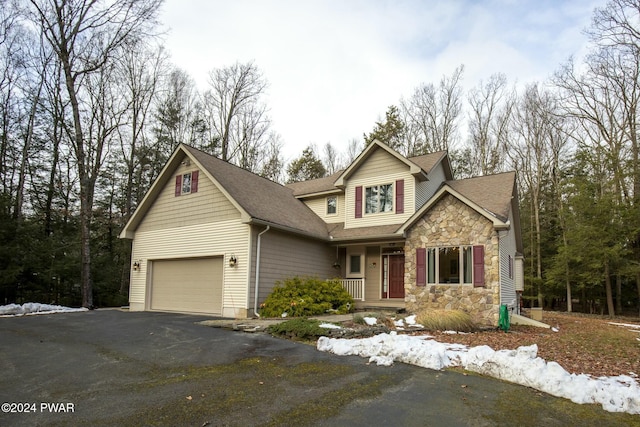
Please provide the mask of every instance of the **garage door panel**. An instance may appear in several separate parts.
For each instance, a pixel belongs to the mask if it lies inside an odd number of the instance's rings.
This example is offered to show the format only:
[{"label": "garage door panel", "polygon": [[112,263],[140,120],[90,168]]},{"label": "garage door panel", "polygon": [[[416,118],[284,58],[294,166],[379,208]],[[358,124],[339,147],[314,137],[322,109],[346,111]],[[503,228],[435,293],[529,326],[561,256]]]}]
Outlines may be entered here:
[{"label": "garage door panel", "polygon": [[222,257],[215,258],[167,260],[154,261],[151,288],[151,310],[175,311],[218,314],[222,313],[222,280],[223,274]]}]

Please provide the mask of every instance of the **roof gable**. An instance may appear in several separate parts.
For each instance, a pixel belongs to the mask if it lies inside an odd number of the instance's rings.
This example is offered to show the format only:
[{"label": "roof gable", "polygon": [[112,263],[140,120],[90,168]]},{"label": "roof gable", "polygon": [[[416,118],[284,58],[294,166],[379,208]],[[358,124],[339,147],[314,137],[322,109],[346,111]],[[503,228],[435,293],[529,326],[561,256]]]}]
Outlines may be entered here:
[{"label": "roof gable", "polygon": [[[515,171],[500,174],[470,178],[457,181],[446,181],[430,200],[399,228],[398,232],[403,233],[417,221],[443,197],[448,194],[453,196],[491,221],[496,228],[506,228],[510,226],[510,214],[517,215],[517,212],[513,212],[514,200],[517,196],[515,182]],[[518,222],[515,226],[520,227]]]},{"label": "roof gable", "polygon": [[316,215],[302,202],[294,198],[292,190],[281,185],[205,153],[192,147],[181,144],[176,149],[158,177],[143,199],[138,208],[121,233],[119,237],[133,238],[135,229],[153,203],[159,191],[172,176],[171,172],[176,168],[182,158],[182,153],[186,154],[228,198],[241,213],[241,221],[248,223],[259,223],[272,225],[277,228],[323,239],[327,238],[328,234],[324,222]]},{"label": "roof gable", "polygon": [[387,153],[406,165],[409,169],[410,173],[420,180],[426,180],[426,174],[422,168],[388,146],[375,139],[359,155],[337,178],[334,184],[336,187],[343,188],[346,186],[345,181],[357,171],[376,150],[385,150]]}]

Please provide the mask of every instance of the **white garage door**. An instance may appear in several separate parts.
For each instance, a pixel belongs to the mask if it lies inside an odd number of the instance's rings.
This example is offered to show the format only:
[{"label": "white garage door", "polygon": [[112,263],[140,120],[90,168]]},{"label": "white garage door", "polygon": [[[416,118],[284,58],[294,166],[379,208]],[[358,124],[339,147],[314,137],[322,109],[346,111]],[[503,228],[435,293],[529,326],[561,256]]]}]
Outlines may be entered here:
[{"label": "white garage door", "polygon": [[153,261],[151,291],[151,309],[161,311],[173,311],[214,314],[222,314],[222,306],[223,266],[222,257],[215,258],[167,260]]}]

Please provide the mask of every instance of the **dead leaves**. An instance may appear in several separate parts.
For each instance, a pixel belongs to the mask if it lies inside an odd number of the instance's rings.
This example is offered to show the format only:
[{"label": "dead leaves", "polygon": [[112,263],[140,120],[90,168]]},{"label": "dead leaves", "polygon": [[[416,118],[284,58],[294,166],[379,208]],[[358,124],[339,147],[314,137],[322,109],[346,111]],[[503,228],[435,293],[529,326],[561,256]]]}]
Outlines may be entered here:
[{"label": "dead leaves", "polygon": [[585,373],[596,377],[607,376],[628,375],[632,372],[640,375],[640,346],[637,340],[638,334],[628,330],[610,325],[606,319],[561,313],[545,312],[544,322],[554,326],[559,331],[513,325],[509,332],[494,330],[464,335],[434,334],[437,341],[463,344],[470,346],[488,345],[496,350],[509,349],[537,344],[538,348],[538,356],[548,361],[555,361],[570,373]]}]

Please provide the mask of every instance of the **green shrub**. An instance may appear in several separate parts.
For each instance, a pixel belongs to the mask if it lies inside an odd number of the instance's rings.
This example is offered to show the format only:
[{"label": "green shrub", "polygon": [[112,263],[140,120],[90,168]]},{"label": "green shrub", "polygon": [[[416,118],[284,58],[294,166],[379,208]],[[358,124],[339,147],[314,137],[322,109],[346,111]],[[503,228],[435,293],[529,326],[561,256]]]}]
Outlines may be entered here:
[{"label": "green shrub", "polygon": [[299,317],[331,313],[342,314],[350,312],[354,304],[351,296],[342,286],[341,282],[336,279],[324,281],[314,278],[298,276],[284,280],[284,283],[278,282],[261,307],[261,316],[268,317],[281,317],[285,312],[288,317]]},{"label": "green shrub", "polygon": [[267,332],[274,335],[301,340],[315,340],[321,336],[325,336],[328,334],[328,330],[319,326],[321,322],[316,320],[304,318],[295,318],[281,323],[269,326]]},{"label": "green shrub", "polygon": [[416,322],[424,326],[425,329],[433,331],[441,331],[450,330],[462,332],[471,332],[477,329],[469,314],[459,310],[426,309],[416,313]]}]

